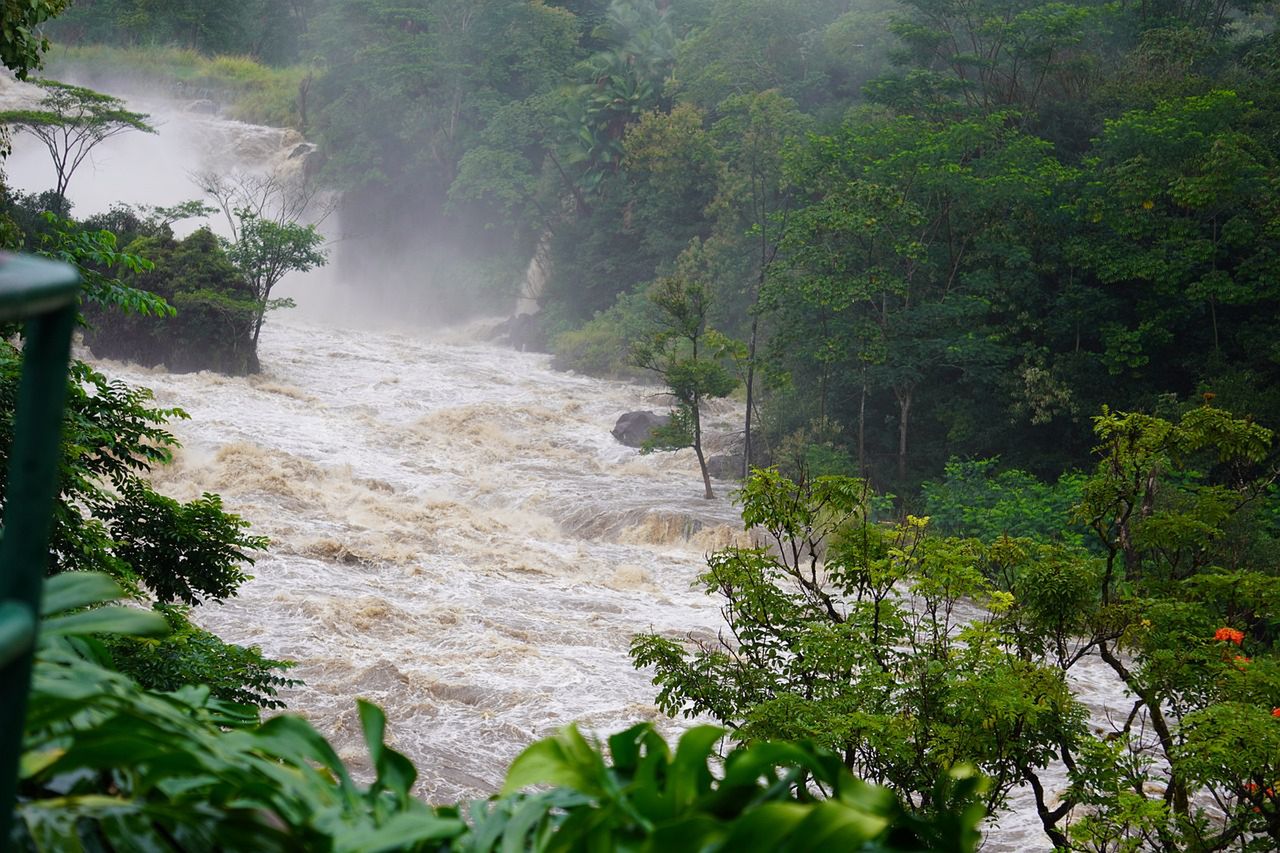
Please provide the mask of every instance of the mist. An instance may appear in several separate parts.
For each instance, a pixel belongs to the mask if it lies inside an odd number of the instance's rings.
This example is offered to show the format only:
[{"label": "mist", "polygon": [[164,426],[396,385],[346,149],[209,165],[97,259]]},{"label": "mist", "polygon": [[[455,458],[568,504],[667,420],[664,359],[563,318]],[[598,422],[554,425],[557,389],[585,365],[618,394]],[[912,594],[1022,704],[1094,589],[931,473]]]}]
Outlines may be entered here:
[{"label": "mist", "polygon": [[[129,110],[146,114],[156,133],[129,132],[97,144],[72,178],[67,193],[77,219],[106,212],[115,206],[160,207],[203,198],[194,177],[205,172],[221,175],[278,175],[284,180],[297,180],[316,147],[293,129],[261,126],[221,116],[223,107],[209,98],[190,98],[133,76],[117,78],[74,67],[65,69],[54,63],[46,71],[53,78],[111,93],[124,100]],[[297,318],[361,328],[378,328],[402,331],[439,328],[508,312],[494,298],[477,298],[453,278],[458,261],[466,257],[457,247],[435,242],[429,232],[404,229],[400,240],[389,247],[384,234],[370,228],[367,219],[344,208],[340,192],[324,189],[300,221],[315,224],[324,236],[330,263],[320,269],[285,276],[277,295],[295,301]],[[32,136],[17,133],[5,168],[11,187],[34,195],[55,186],[55,173],[46,148]],[[37,86],[0,78],[0,109],[33,106],[42,96]],[[172,228],[179,238],[205,226],[226,239],[232,234],[222,214],[176,222]],[[381,214],[406,223],[421,221],[410,215],[383,209]]]}]

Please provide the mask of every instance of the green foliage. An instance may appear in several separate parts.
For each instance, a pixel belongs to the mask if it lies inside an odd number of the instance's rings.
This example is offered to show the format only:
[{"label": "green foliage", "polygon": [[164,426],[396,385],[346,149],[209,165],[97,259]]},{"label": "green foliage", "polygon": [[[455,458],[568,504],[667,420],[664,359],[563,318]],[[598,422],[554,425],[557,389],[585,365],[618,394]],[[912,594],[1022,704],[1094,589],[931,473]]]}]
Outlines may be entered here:
[{"label": "green foliage", "polygon": [[30,71],[40,67],[42,55],[49,47],[49,41],[41,34],[40,25],[62,12],[68,4],[67,0],[5,0],[0,5],[0,64],[14,72],[18,79],[26,79]]},{"label": "green foliage", "polygon": [[926,814],[937,804],[931,794],[933,782],[958,763],[972,762],[991,779],[986,805],[998,811],[1011,787],[1023,781],[1023,768],[1044,766],[1061,746],[1082,734],[1083,714],[1059,672],[1019,656],[1015,636],[1000,629],[997,615],[969,621],[955,613],[960,600],[973,600],[1004,608],[997,589],[976,568],[983,551],[974,543],[925,537],[926,519],[909,518],[901,527],[880,526],[869,519],[870,492],[861,480],[826,476],[798,484],[770,468],[754,472],[741,493],[744,523],[761,532],[768,547],[724,549],[711,555],[702,581],[708,594],[722,598],[727,627],[719,642],[686,647],[660,635],[641,635],[632,642],[635,665],[654,667],[659,706],[669,713],[708,714],[730,726],[733,739],[747,743],[778,738],[810,738],[832,750],[850,770],[886,785]]},{"label": "green foliage", "polygon": [[178,601],[195,606],[209,600],[219,603],[232,595],[248,577],[241,567],[253,561],[248,552],[265,550],[269,541],[264,537],[245,535],[248,523],[223,511],[220,497],[207,493],[197,500],[184,504],[157,494],[140,481],[129,481],[124,484],[118,499],[110,508],[110,527],[115,543],[115,556],[137,569],[138,578],[158,601],[169,603]]},{"label": "green foliage", "polygon": [[154,133],[155,129],[147,121],[149,116],[127,110],[121,99],[86,88],[47,79],[34,81],[45,93],[37,109],[11,110],[0,112],[0,123],[35,136],[48,149],[56,175],[55,192],[61,203],[55,213],[65,214],[66,189],[71,178],[96,146],[107,139],[131,130]]},{"label": "green foliage", "polygon": [[[966,771],[937,780],[937,816],[925,820],[905,810],[889,792],[852,778],[834,755],[806,744],[762,744],[729,753],[721,771],[714,752],[723,730],[699,726],[684,735],[673,752],[648,724],[610,737],[607,750],[587,742],[573,727],[531,746],[512,764],[503,794],[487,801],[432,808],[410,794],[418,772],[407,759],[386,744],[387,719],[375,705],[356,703],[374,777],[368,786],[358,784],[331,746],[299,717],[279,716],[260,724],[252,710],[213,699],[207,688],[186,687],[170,692],[148,691],[94,659],[99,640],[73,633],[159,631],[165,626],[154,615],[126,608],[99,607],[59,616],[59,611],[103,603],[120,594],[105,577],[75,572],[48,581],[45,620],[23,747],[17,822],[11,842],[19,850],[66,850],[105,845],[115,849],[361,850],[479,851],[601,849],[678,850],[809,850],[831,845],[885,851],[977,849],[981,780]],[[522,794],[531,784],[555,788]]]},{"label": "green foliage", "polygon": [[271,291],[289,272],[306,272],[327,263],[327,254],[321,247],[324,241],[314,225],[303,225],[290,221],[277,221],[263,216],[248,207],[235,210],[237,224],[235,240],[224,245],[227,257],[239,270],[248,291],[247,295],[255,304],[251,340],[255,350],[267,312],[277,307],[285,307],[281,302],[270,298]]},{"label": "green foliage", "polygon": [[[840,754],[847,766],[928,810],[927,781],[955,761],[971,761],[992,780],[987,807],[998,812],[1013,785],[1030,784],[1045,833],[1057,849],[1148,849],[1155,838],[1166,849],[1217,848],[1238,838],[1246,850],[1266,850],[1278,840],[1274,797],[1280,693],[1280,597],[1275,593],[1280,566],[1270,506],[1272,432],[1208,405],[1188,410],[1177,420],[1106,410],[1095,419],[1097,467],[1092,474],[1043,487],[1021,473],[991,477],[993,463],[952,464],[949,484],[930,487],[932,500],[955,525],[977,525],[989,542],[930,536],[930,519],[910,517],[897,526],[873,522],[869,489],[859,480],[829,476],[796,483],[772,469],[757,471],[741,492],[744,522],[762,537],[762,548],[728,548],[709,556],[703,586],[722,600],[727,629],[716,642],[683,643],[655,634],[637,636],[631,649],[636,665],[653,667],[658,705],[671,714],[710,715],[730,726],[733,739],[811,738]],[[1071,688],[1073,671],[1087,660],[1098,661],[1134,700],[1129,716],[1093,730]],[[1088,549],[1060,517],[1068,536],[1043,535],[1060,489],[1076,495],[1072,515],[1096,540]],[[1035,538],[1018,538],[969,518],[958,507],[969,499]],[[1041,769],[1060,759],[1069,771],[1070,788],[1056,801],[1040,780]],[[985,607],[975,618],[961,616],[961,601]]]},{"label": "green foliage", "polygon": [[[174,372],[209,369],[235,375],[252,372],[258,367],[251,338],[259,306],[244,278],[214,235],[203,227],[182,240],[176,240],[163,224],[129,246],[149,259],[150,266],[124,276],[129,286],[161,297],[172,306],[171,316],[158,320],[113,310],[90,310],[85,341],[98,357],[127,359],[148,366],[164,364]],[[161,210],[155,214],[162,219],[175,216],[184,218],[182,210]]]},{"label": "green foliage", "polygon": [[701,408],[704,399],[728,396],[738,384],[722,362],[731,347],[730,341],[706,326],[711,296],[705,284],[687,277],[688,273],[679,273],[654,283],[649,295],[655,307],[656,327],[631,347],[631,360],[634,365],[658,373],[676,404],[668,424],[655,430],[643,451],[694,448],[703,477],[706,499],[714,498],[702,445]]},{"label": "green foliage", "polygon": [[191,622],[191,607],[155,603],[152,609],[164,617],[169,629],[161,638],[116,637],[103,640],[116,668],[150,689],[162,692],[172,692],[189,685],[201,685],[209,689],[212,696],[222,701],[268,709],[282,709],[286,705],[279,697],[280,688],[301,686],[302,682],[289,678],[283,674],[293,666],[292,662],[267,658],[255,647],[246,647],[228,643]]},{"label": "green foliage", "polygon": [[945,479],[940,482],[926,482],[921,486],[925,514],[930,517],[933,529],[943,535],[970,537],[989,543],[1003,536],[1032,539],[1040,542],[1061,541],[1073,545],[1083,545],[1088,532],[1082,528],[1064,528],[1064,520],[1080,499],[1084,476],[1077,474],[1064,474],[1054,484],[1044,484],[1026,472],[1015,470],[1001,470],[998,459],[961,461],[952,459],[944,468]]},{"label": "green foliage", "polygon": [[578,329],[562,333],[552,341],[554,357],[552,363],[556,369],[573,370],[591,375],[620,376],[637,376],[648,375],[635,368],[630,359],[631,346],[645,336],[654,326],[654,304],[644,293],[621,295],[615,305]]},{"label": "green foliage", "polygon": [[119,277],[149,272],[155,267],[150,259],[136,253],[118,250],[116,235],[106,229],[97,230],[86,228],[53,212],[47,212],[42,215],[48,227],[41,236],[37,252],[46,257],[75,265],[80,272],[82,284],[81,299],[87,310],[100,309],[147,317],[171,317],[176,312],[164,299],[153,292],[123,283]]}]

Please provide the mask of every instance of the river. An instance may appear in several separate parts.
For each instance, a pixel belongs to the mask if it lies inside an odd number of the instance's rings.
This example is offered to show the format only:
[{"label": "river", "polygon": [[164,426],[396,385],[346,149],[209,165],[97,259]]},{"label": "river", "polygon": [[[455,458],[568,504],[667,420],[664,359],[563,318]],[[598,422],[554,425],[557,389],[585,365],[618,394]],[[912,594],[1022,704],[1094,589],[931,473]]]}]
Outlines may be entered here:
[{"label": "river", "polygon": [[493,347],[279,322],[262,334],[263,375],[234,380],[209,373],[174,375],[112,362],[102,365],[111,376],[154,389],[159,405],[183,407],[192,418],[172,425],[183,446],[174,463],[155,476],[160,490],[185,500],[213,490],[274,543],[236,599],[200,609],[198,622],[233,642],[258,645],[269,655],[298,661],[295,673],[307,686],[286,692],[287,703],[335,739],[345,759],[363,756],[352,701],[360,696],[383,704],[393,721],[391,741],[415,760],[424,774],[422,793],[437,801],[487,792],[499,785],[504,767],[523,745],[575,720],[604,733],[656,715],[649,677],[632,669],[627,653],[631,635],[651,628],[674,636],[713,629],[719,619],[716,603],[691,588],[705,551],[729,542],[741,527],[728,500],[703,501],[696,463],[689,452],[644,456],[615,442],[609,431],[618,413],[651,404],[651,389],[552,372],[545,357]]},{"label": "river", "polygon": [[[552,371],[547,357],[477,342],[473,329],[394,331],[351,325],[356,304],[369,316],[398,317],[396,304],[367,305],[360,281],[329,271],[287,280],[284,293],[298,299],[300,311],[273,315],[261,336],[262,375],[236,379],[205,373],[179,375],[113,362],[99,363],[110,376],[154,389],[158,405],[183,407],[192,417],[170,425],[182,444],[174,464],[154,474],[160,491],[184,500],[211,490],[273,542],[237,598],[198,609],[197,621],[231,642],[258,645],[269,656],[297,661],[292,674],[306,684],[283,692],[290,709],[307,717],[358,767],[365,757],[353,700],[361,696],[383,705],[391,718],[390,741],[419,766],[421,795],[437,802],[485,795],[500,785],[505,766],[528,743],[574,721],[601,735],[649,719],[673,736],[686,724],[658,714],[649,674],[632,669],[627,652],[632,635],[644,631],[712,638],[721,622],[718,604],[693,587],[707,552],[744,536],[724,482],[715,501],[705,501],[692,452],[643,456],[613,440],[609,430],[623,411],[662,407],[652,388]],[[152,98],[130,102],[157,115],[160,134],[123,136],[105,143],[70,188],[79,216],[106,209],[114,200],[165,205],[195,196],[188,173],[282,161],[300,140],[292,134],[183,111],[178,104]],[[990,851],[1048,849],[1027,793],[1020,790],[985,848]],[[1106,673],[1087,661],[1073,675],[1099,726],[1125,704]],[[37,191],[51,184],[43,150],[19,136],[7,168],[16,187]],[[709,413],[712,432],[736,429],[741,412],[731,403]],[[0,82],[0,102],[21,100],[23,92]]]}]

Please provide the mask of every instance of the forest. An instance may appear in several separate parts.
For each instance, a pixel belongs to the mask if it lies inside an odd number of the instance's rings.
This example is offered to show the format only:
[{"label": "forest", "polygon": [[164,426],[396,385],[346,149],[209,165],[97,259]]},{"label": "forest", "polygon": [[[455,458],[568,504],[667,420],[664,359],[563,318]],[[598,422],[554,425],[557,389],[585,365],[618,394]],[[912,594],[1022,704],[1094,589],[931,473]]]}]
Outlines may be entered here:
[{"label": "forest", "polygon": [[[9,841],[19,849],[646,850],[970,850],[1018,809],[1034,814],[1036,850],[1270,851],[1280,844],[1280,340],[1280,4],[1258,0],[750,0],[0,0],[0,62],[45,93],[39,108],[1,110],[0,165],[15,139],[40,138],[54,158],[59,185],[42,194],[0,185],[0,245],[72,264],[81,272],[83,341],[96,357],[246,378],[264,370],[258,341],[293,300],[272,292],[284,277],[329,265],[351,277],[365,254],[383,259],[359,297],[433,329],[534,304],[504,323],[511,347],[548,354],[556,371],[656,386],[671,412],[641,452],[691,451],[707,499],[729,495],[750,537],[708,547],[695,579],[719,616],[705,631],[639,630],[625,641],[660,713],[692,725],[673,747],[648,723],[596,743],[573,727],[530,745],[492,799],[432,806],[414,796],[418,769],[385,741],[384,712],[361,699],[357,715],[369,758],[353,770],[316,727],[279,711],[303,686],[288,663],[200,628],[200,610],[235,596],[272,544],[213,492],[182,502],[155,487],[151,474],[175,459],[173,424],[187,417],[85,360],[72,361],[40,638]],[[99,88],[131,78],[215,103],[235,120],[292,127],[311,145],[297,187],[207,175],[187,205],[78,214],[68,198],[88,176],[65,132],[91,147],[118,133],[156,133],[156,122]],[[1,459],[10,462],[23,332],[10,323],[0,355]],[[309,213],[323,191],[344,241],[329,247]],[[1124,698],[1102,718],[1088,688]],[[77,85],[41,78],[43,62]],[[733,417],[728,439],[708,419]]]}]

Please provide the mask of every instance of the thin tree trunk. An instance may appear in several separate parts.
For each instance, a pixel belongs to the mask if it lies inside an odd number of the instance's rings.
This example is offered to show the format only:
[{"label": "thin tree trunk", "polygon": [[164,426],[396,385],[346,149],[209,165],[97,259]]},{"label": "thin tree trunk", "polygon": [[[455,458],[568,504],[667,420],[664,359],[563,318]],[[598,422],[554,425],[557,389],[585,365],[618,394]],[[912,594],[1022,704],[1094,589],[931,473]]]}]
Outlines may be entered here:
[{"label": "thin tree trunk", "polygon": [[699,464],[705,488],[704,498],[708,500],[714,499],[714,495],[707,465],[701,442],[700,405],[699,395],[694,396],[692,416],[694,433],[693,447]]},{"label": "thin tree trunk", "polygon": [[898,477],[900,486],[906,479],[908,444],[908,432],[909,416],[912,400],[912,394],[910,389],[897,394],[900,409],[899,432],[898,463]]},{"label": "thin tree trunk", "polygon": [[867,382],[866,384],[865,368],[862,373],[861,391],[858,421],[858,454],[859,476],[865,479],[867,475],[867,470],[865,454],[865,410],[867,394]]},{"label": "thin tree trunk", "polygon": [[752,423],[754,399],[754,378],[758,328],[758,316],[753,316],[749,345],[747,375],[746,406],[742,476],[744,480],[749,476],[752,463]]}]

